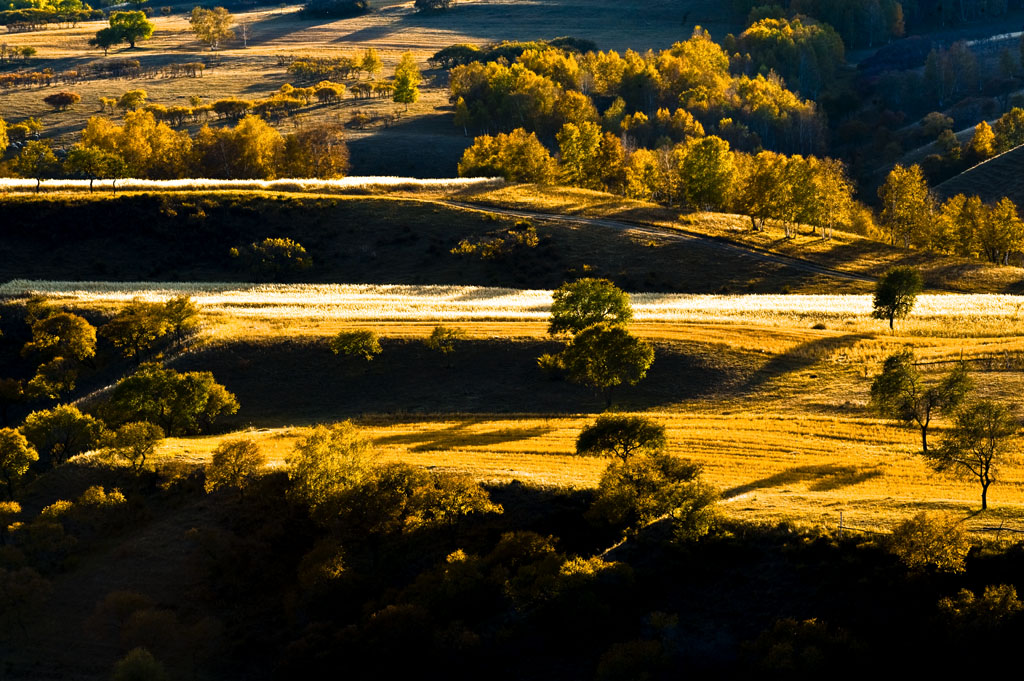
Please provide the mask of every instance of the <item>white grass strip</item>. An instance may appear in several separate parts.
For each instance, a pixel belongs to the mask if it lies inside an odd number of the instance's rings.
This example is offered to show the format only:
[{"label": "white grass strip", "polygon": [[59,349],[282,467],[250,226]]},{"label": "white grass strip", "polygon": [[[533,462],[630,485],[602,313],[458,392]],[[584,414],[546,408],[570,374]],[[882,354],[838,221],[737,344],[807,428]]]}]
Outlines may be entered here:
[{"label": "white grass strip", "polygon": [[[185,293],[208,310],[242,317],[371,320],[534,320],[548,317],[552,291],[463,286],[247,284],[243,283],[75,282],[14,280],[0,286],[0,295],[12,296],[42,294],[83,303],[120,303],[136,298],[159,302]],[[640,293],[630,295],[637,321],[745,321],[765,323],[794,319],[819,320],[865,319],[872,313],[871,295],[711,295]],[[911,317],[920,320],[1017,320],[1024,305],[1024,296],[993,294],[920,295]]]},{"label": "white grass strip", "polygon": [[[403,177],[369,176],[332,179],[223,180],[219,179],[191,178],[173,180],[119,179],[96,179],[93,184],[93,189],[106,191],[151,190],[210,190],[255,189],[287,191],[321,192],[383,189],[396,190],[437,189],[444,190],[485,189],[505,185],[502,178],[448,178],[422,179]],[[48,179],[40,182],[41,191],[90,190],[90,180]],[[35,179],[19,178],[0,178],[0,190],[36,190],[37,184]]]}]

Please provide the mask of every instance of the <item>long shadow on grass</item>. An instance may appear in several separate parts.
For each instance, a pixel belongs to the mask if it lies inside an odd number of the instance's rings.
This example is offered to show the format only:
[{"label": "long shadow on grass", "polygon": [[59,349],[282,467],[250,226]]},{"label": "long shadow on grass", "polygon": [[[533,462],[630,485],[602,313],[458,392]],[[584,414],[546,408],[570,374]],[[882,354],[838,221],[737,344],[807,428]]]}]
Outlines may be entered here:
[{"label": "long shadow on grass", "polygon": [[722,491],[722,499],[728,499],[757,490],[810,481],[809,490],[814,491],[830,491],[854,485],[883,474],[877,466],[865,467],[824,464],[793,467],[771,476]]},{"label": "long shadow on grass", "polygon": [[384,436],[375,439],[375,443],[383,445],[394,444],[414,445],[409,451],[433,451],[458,447],[484,447],[512,442],[518,442],[545,435],[555,429],[541,426],[527,428],[523,427],[502,428],[485,432],[474,432],[468,429],[479,423],[482,419],[468,419],[459,423],[440,430]]},{"label": "long shadow on grass", "polygon": [[771,358],[749,377],[743,389],[747,391],[752,391],[785,374],[807,368],[841,349],[853,346],[856,342],[872,337],[868,334],[847,334],[840,336],[828,336],[803,343],[788,351]]}]

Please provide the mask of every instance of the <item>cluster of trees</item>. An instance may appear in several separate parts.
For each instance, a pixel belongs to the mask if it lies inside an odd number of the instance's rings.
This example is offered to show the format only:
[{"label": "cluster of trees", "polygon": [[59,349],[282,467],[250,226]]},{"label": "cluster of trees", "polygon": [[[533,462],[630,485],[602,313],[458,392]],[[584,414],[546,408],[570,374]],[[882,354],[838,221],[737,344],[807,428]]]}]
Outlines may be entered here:
[{"label": "cluster of trees", "polygon": [[[663,109],[670,113],[680,108],[709,131],[726,131],[747,148],[763,147],[785,151],[814,152],[821,146],[823,127],[813,103],[790,92],[775,73],[732,76],[729,55],[698,26],[691,38],[659,53],[589,52],[582,56],[570,50],[546,46],[521,52],[512,64],[504,61],[473,61],[450,69],[451,100],[456,104],[456,125],[486,132],[507,132],[520,127],[547,138],[567,123],[600,122],[606,131],[631,136],[630,129],[642,128]],[[601,115],[595,102],[611,102]]]},{"label": "cluster of trees", "polygon": [[501,176],[512,182],[560,183],[623,194],[633,198],[685,205],[696,209],[731,210],[749,216],[754,230],[764,229],[769,220],[782,225],[788,237],[798,224],[807,224],[828,238],[834,229],[850,229],[862,222],[866,210],[852,198],[854,189],[843,164],[833,159],[785,155],[765,150],[754,155],[733,151],[727,141],[717,136],[694,134],[683,142],[653,150],[639,148],[628,151],[620,137],[603,131],[593,122],[565,124],[557,136],[560,163],[555,160],[536,135],[519,128],[508,134],[478,136],[462,156],[457,170],[461,176]]},{"label": "cluster of trees", "polygon": [[60,162],[46,143],[37,140],[27,143],[15,160],[14,169],[19,175],[36,179],[64,176],[92,179],[128,177],[163,179],[190,177],[265,179],[284,176],[301,177],[341,177],[348,169],[348,153],[341,125],[329,123],[307,125],[294,132],[284,136],[258,116],[245,116],[236,126],[214,129],[204,125],[193,140],[186,131],[175,131],[165,123],[157,122],[151,111],[139,110],[126,113],[123,125],[118,125],[106,118],[92,117],[83,131],[81,141]]},{"label": "cluster of trees", "polygon": [[287,67],[287,72],[298,79],[308,81],[338,79],[348,79],[354,74],[358,77],[360,73],[366,73],[369,78],[375,78],[381,73],[383,66],[377,50],[371,47],[366,49],[361,56],[351,56],[325,57],[305,56],[297,58],[293,58]]},{"label": "cluster of trees", "polygon": [[776,72],[804,96],[814,99],[835,79],[837,71],[845,62],[843,41],[832,27],[797,15],[791,20],[781,17],[768,17],[754,22],[737,37],[728,34],[722,45],[731,54],[740,56],[740,60],[733,59],[734,67],[741,65],[748,74]]},{"label": "cluster of trees", "polygon": [[10,45],[3,42],[0,46],[0,64],[11,63],[17,58],[24,63],[30,58],[36,55],[37,51],[35,47],[29,46],[21,46]]},{"label": "cluster of trees", "polygon": [[0,25],[5,25],[10,33],[38,30],[52,24],[75,26],[81,21],[95,20],[103,17],[103,11],[93,8],[79,0],[10,0],[12,1],[0,3]]},{"label": "cluster of trees", "polygon": [[1005,197],[993,205],[986,205],[977,197],[954,196],[939,205],[932,196],[920,167],[914,164],[907,169],[897,164],[878,191],[881,202],[881,224],[892,243],[969,257],[983,257],[991,262],[1007,264],[1011,254],[1024,248],[1024,227],[1015,204]]}]

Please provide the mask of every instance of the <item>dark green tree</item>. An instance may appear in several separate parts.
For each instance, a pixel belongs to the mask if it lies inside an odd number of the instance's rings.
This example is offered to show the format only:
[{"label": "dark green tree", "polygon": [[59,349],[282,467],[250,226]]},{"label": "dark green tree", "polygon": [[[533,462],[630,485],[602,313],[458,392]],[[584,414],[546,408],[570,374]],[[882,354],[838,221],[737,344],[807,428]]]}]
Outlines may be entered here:
[{"label": "dark green tree", "polygon": [[342,331],[329,342],[330,349],[335,354],[361,358],[366,361],[370,361],[382,351],[377,335],[373,331],[367,330],[358,330],[354,331]]},{"label": "dark green tree", "polygon": [[76,407],[69,405],[60,405],[52,409],[37,411],[30,414],[20,428],[21,432],[36,450],[43,461],[55,465],[63,463],[72,457],[95,448],[100,442],[104,432],[104,425],[100,420],[83,413]]},{"label": "dark green tree", "polygon": [[137,41],[149,39],[153,34],[154,26],[146,17],[145,13],[141,11],[113,11],[109,17],[110,28],[116,30],[123,41],[128,42],[130,48],[135,49]]},{"label": "dark green tree", "polygon": [[665,427],[645,417],[613,414],[603,414],[598,417],[595,422],[585,427],[580,433],[576,442],[576,451],[578,455],[614,456],[626,463],[632,455],[662,453],[667,445]]},{"label": "dark green tree", "polygon": [[587,327],[578,333],[569,343],[560,356],[568,379],[595,389],[605,397],[607,408],[612,405],[612,389],[621,384],[634,385],[643,378],[654,360],[654,350],[649,344],[633,336],[622,326],[605,322]]},{"label": "dark green tree", "polygon": [[887,271],[876,285],[873,301],[873,311],[872,316],[877,319],[889,320],[890,329],[894,329],[894,319],[908,316],[918,296],[923,289],[923,280],[918,270],[910,266],[897,266]]},{"label": "dark green tree", "polygon": [[565,332],[575,334],[592,325],[603,322],[622,324],[628,323],[633,317],[628,295],[607,279],[591,278],[583,278],[576,281],[565,283],[553,292],[549,330],[550,335]]}]

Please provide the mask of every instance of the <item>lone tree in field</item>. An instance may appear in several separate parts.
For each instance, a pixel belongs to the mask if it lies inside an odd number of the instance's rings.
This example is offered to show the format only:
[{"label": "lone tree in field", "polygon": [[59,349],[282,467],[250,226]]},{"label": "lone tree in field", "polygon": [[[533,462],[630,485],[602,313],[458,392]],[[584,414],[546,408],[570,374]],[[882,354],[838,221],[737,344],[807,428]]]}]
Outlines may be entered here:
[{"label": "lone tree in field", "polygon": [[47,96],[43,98],[43,102],[57,111],[65,111],[81,100],[81,96],[75,92],[67,91],[61,91]]},{"label": "lone tree in field", "polygon": [[341,332],[330,341],[330,349],[335,354],[361,358],[366,361],[372,361],[376,355],[380,354],[382,350],[377,335],[371,330],[358,330],[357,331]]},{"label": "lone tree in field", "polygon": [[897,317],[901,319],[908,316],[918,296],[923,289],[923,281],[918,269],[908,266],[897,266],[886,272],[876,285],[873,301],[873,311],[872,316],[877,319],[889,320],[890,329],[894,329],[894,321]]},{"label": "lone tree in field", "polygon": [[397,103],[403,103],[407,106],[404,110],[408,111],[408,105],[417,101],[419,94],[418,86],[422,81],[422,77],[412,52],[404,52],[395,71],[393,101]]},{"label": "lone tree in field", "polygon": [[570,381],[591,387],[604,396],[607,408],[612,406],[612,389],[621,384],[634,385],[644,378],[654,359],[654,350],[649,344],[633,336],[622,326],[605,322],[586,327],[572,339],[561,354],[561,362]]},{"label": "lone tree in field", "polygon": [[236,34],[229,28],[234,21],[234,17],[223,7],[217,7],[211,10],[198,7],[192,9],[190,20],[190,26],[199,40],[208,44],[211,50],[215,51],[223,41],[234,38]]},{"label": "lone tree in field", "polygon": [[450,356],[455,352],[457,344],[466,338],[465,332],[460,329],[452,327],[446,327],[442,325],[437,325],[429,336],[424,340],[424,344],[430,349],[440,354],[445,358],[446,366],[451,366]]},{"label": "lone tree in field", "polygon": [[564,284],[554,291],[552,296],[551,317],[548,330],[550,334],[565,332],[575,334],[592,325],[604,322],[624,324],[632,320],[632,311],[628,295],[607,279],[591,278],[583,278],[573,282]]},{"label": "lone tree in field", "polygon": [[109,21],[110,28],[115,30],[122,41],[128,42],[131,49],[136,48],[136,42],[151,38],[155,27],[146,17],[143,11],[115,11],[110,14]]},{"label": "lone tree in field", "polygon": [[911,350],[907,349],[886,358],[882,371],[875,379],[871,387],[871,405],[880,415],[910,424],[915,424],[920,428],[923,454],[927,456],[929,451],[927,436],[929,426],[936,412],[952,412],[962,404],[972,386],[964,364],[960,364],[936,385],[926,386],[922,377],[915,364],[915,358]]},{"label": "lone tree in field", "polygon": [[644,454],[649,455],[662,453],[668,445],[664,426],[644,417],[623,415],[606,414],[598,417],[595,422],[585,427],[580,433],[576,442],[576,451],[577,455],[615,456],[625,463],[631,456]]},{"label": "lone tree in field", "polygon": [[987,510],[987,490],[994,481],[997,468],[1010,457],[1013,451],[1011,439],[1020,426],[1005,406],[987,401],[981,401],[958,414],[953,430],[940,446],[931,450],[925,455],[935,470],[941,472],[947,471],[971,479],[977,479],[981,487],[981,510]]}]

